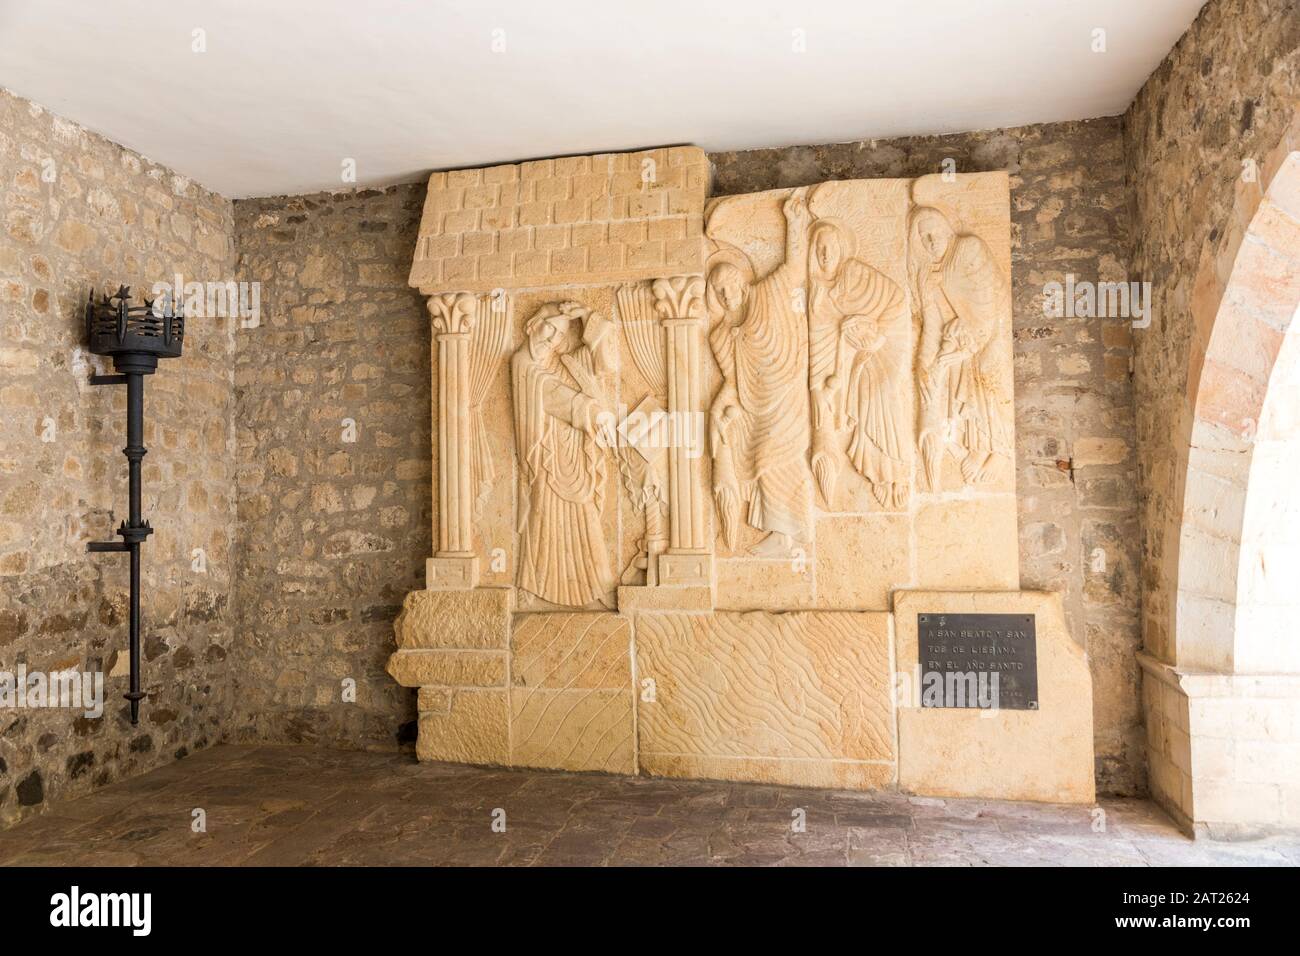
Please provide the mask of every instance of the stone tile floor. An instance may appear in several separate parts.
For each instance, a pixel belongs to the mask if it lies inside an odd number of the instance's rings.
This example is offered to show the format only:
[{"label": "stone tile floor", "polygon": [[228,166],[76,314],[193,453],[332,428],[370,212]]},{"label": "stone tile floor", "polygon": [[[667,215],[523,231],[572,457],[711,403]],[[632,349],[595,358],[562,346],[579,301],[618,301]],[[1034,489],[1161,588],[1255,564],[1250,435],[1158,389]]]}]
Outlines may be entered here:
[{"label": "stone tile floor", "polygon": [[[64,804],[0,834],[0,865],[867,865],[1061,865],[1065,866],[1300,865],[1300,838],[1228,843],[1188,840],[1150,802],[1103,799],[1105,832],[1094,831],[1094,808],[819,791],[787,787],[417,764],[411,756],[290,747],[224,745]],[[206,812],[206,833],[190,828],[196,807]],[[506,832],[493,832],[493,810],[505,810]],[[803,810],[807,830],[792,832],[792,812]]]}]

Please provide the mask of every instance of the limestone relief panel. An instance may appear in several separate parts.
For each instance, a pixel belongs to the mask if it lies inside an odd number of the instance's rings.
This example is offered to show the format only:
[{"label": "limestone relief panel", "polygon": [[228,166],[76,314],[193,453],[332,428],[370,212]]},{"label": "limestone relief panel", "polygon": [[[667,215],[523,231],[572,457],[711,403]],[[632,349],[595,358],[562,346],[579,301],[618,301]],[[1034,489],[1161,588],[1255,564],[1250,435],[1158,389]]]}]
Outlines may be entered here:
[{"label": "limestone relief panel", "polygon": [[[709,176],[703,152],[683,147],[438,173],[432,177],[410,279],[428,298],[434,354],[436,552],[428,561],[427,589],[408,598],[389,671],[400,684],[419,687],[419,753],[422,758],[864,788],[890,787],[899,777],[898,742],[932,717],[912,714],[900,739],[891,684],[898,594],[920,587],[953,591],[1018,589],[1019,561],[1013,460],[1009,188],[1005,173],[836,182],[706,200]],[[943,774],[913,756],[908,773],[930,782]]]},{"label": "limestone relief panel", "polygon": [[[716,518],[718,608],[886,607],[889,590],[910,585],[932,550],[963,556],[973,574],[970,585],[1018,584],[1018,549],[1003,547],[1015,533],[1007,181],[1001,174],[846,182],[714,199],[706,208],[706,304],[711,362],[708,374],[710,487]],[[973,506],[974,520],[950,542],[918,534],[917,514],[944,504],[954,492]],[[868,584],[855,593],[844,561],[862,553],[862,541],[876,516],[898,515],[878,542],[890,553],[866,554]],[[976,548],[997,541],[991,575]]]},{"label": "limestone relief panel", "polygon": [[[438,372],[438,547],[429,569],[429,587],[513,586],[520,610],[644,608],[673,608],[674,595],[648,596],[648,589],[697,587],[708,593],[676,595],[682,609],[885,609],[893,589],[923,586],[1016,587],[1019,579],[1014,495],[1008,182],[1001,173],[841,182],[720,198],[669,213],[659,200],[615,209],[583,200],[620,235],[697,235],[696,256],[677,274],[664,259],[663,274],[590,271],[529,286],[523,275],[490,292],[434,292],[430,297]],[[494,178],[495,192],[630,188],[631,159],[603,156],[600,176],[568,162],[564,181],[541,186],[540,167],[478,171],[473,187],[448,174],[435,196],[422,248],[443,250],[438,279],[460,274],[445,239],[460,220],[448,206]],[[491,224],[487,239],[458,232],[456,249],[538,239],[541,224],[524,228],[516,213],[494,217],[478,209],[475,229]],[[643,160],[664,159],[682,181],[696,181],[694,153],[648,151]],[[413,266],[412,281],[433,282],[427,257]],[[676,187],[650,182],[639,190],[643,198]],[[565,226],[566,243],[573,243],[586,221]]]}]

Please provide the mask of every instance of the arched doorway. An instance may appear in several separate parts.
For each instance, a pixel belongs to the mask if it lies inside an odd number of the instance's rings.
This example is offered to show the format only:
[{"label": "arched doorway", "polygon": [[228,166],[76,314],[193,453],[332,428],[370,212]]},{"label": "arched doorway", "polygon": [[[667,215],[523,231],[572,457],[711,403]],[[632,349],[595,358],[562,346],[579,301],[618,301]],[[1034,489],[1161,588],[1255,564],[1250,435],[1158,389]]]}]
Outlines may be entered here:
[{"label": "arched doorway", "polygon": [[1228,836],[1263,828],[1300,827],[1300,318],[1300,120],[1254,179],[1240,183],[1229,230],[1214,252],[1203,255],[1192,300],[1193,336],[1190,349],[1184,421],[1169,424],[1178,432],[1175,499],[1183,503],[1164,532],[1168,554],[1163,574],[1175,576],[1165,647],[1147,647],[1142,659],[1151,789],[1156,797],[1187,828]]}]

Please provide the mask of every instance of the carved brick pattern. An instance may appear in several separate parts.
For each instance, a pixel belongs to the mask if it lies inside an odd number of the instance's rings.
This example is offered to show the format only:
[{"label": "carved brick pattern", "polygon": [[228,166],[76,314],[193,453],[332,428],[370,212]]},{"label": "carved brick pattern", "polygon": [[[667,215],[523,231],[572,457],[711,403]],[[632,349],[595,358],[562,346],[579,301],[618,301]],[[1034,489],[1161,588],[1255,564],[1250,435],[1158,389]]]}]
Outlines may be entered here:
[{"label": "carved brick pattern", "polygon": [[695,147],[669,147],[632,153],[569,157],[485,168],[439,172],[431,176],[409,283],[427,292],[446,290],[480,291],[647,278],[700,271],[704,260],[702,215],[711,173],[706,153]]}]

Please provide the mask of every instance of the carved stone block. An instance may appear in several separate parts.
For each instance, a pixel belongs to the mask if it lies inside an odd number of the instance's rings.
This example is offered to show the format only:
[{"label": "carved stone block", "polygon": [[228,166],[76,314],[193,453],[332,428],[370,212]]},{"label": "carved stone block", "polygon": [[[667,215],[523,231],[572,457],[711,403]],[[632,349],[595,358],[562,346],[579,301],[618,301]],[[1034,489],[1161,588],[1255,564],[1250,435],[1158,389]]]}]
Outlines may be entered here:
[{"label": "carved stone block", "polygon": [[596,770],[627,773],[635,771],[629,619],[610,613],[546,613],[516,615],[512,640],[510,758],[515,765],[573,770]]},{"label": "carved stone block", "polygon": [[407,595],[401,612],[394,624],[398,647],[405,649],[438,648],[486,649],[505,649],[509,643],[511,616],[511,590],[504,588],[482,588],[465,591],[414,591]]},{"label": "carved stone block", "polygon": [[697,586],[679,587],[619,587],[618,598],[620,613],[627,615],[648,611],[712,611],[714,607],[714,591],[712,587]]},{"label": "carved stone block", "polygon": [[627,618],[611,613],[560,613],[516,614],[511,643],[512,659],[511,686],[522,688],[626,690],[630,685],[630,625]]},{"label": "carved stone block", "polygon": [[696,554],[690,553],[665,553],[659,557],[659,582],[662,587],[711,587],[713,583],[713,557],[711,553]]},{"label": "carved stone block", "polygon": [[636,619],[639,753],[642,769],[657,774],[716,777],[806,785],[868,787],[888,785],[895,773],[894,729],[890,681],[890,616],[883,613],[716,613],[708,614],[642,613]]},{"label": "carved stone block", "polygon": [[[889,589],[914,585],[911,569],[942,564],[946,587],[1017,586],[1006,568],[1018,568],[1013,466],[1008,190],[1004,173],[902,180],[846,181],[714,199],[706,209],[706,235],[711,241],[704,296],[712,358],[708,442],[718,557],[719,608],[887,607]],[[864,558],[863,519],[878,515],[886,532],[859,586],[845,561]],[[944,561],[945,556],[981,540],[985,560]],[[968,513],[977,516],[978,535],[958,531]]]},{"label": "carved stone block", "polygon": [[478,558],[473,556],[465,557],[433,557],[426,559],[426,588],[430,590],[465,590],[475,588],[478,582]]},{"label": "carved stone block", "polygon": [[432,685],[450,687],[488,687],[505,686],[506,670],[506,652],[454,649],[400,649],[390,657],[387,668],[388,672],[399,684],[409,687],[421,687]]},{"label": "carved stone block", "polygon": [[[973,592],[901,591],[894,594],[899,678],[908,682],[898,710],[900,759],[899,787],[916,794],[1089,804],[1095,800],[1091,678],[1085,649],[1069,634],[1059,595],[1041,592]],[[1036,626],[1037,709],[921,707],[924,677],[918,645],[918,614],[951,614],[974,613],[1034,615]]]},{"label": "carved stone block", "polygon": [[544,287],[645,278],[700,272],[705,254],[699,223],[710,181],[710,167],[706,154],[697,147],[681,146],[628,153],[570,157],[486,168],[433,173],[430,180],[409,283],[428,294],[443,290],[470,291]]},{"label": "carved stone block", "polygon": [[424,761],[445,761],[476,764],[505,765],[509,764],[508,723],[508,691],[504,689],[421,688],[419,699],[418,732],[416,750],[418,759]]},{"label": "carved stone block", "polygon": [[524,689],[514,687],[511,691],[511,764],[518,766],[579,771],[598,771],[629,774],[636,772],[634,752],[633,701],[631,691]]}]

